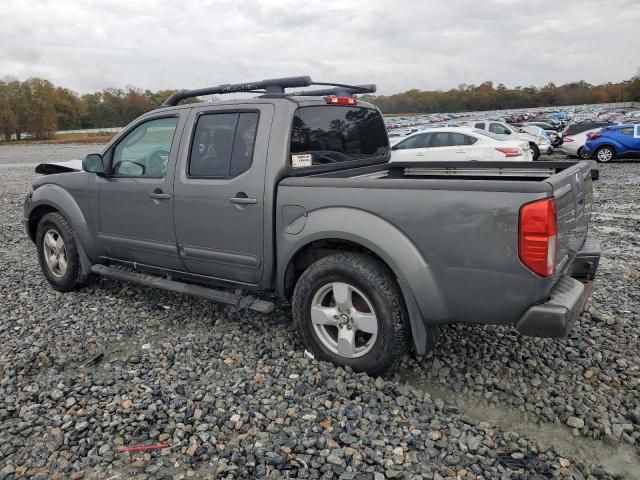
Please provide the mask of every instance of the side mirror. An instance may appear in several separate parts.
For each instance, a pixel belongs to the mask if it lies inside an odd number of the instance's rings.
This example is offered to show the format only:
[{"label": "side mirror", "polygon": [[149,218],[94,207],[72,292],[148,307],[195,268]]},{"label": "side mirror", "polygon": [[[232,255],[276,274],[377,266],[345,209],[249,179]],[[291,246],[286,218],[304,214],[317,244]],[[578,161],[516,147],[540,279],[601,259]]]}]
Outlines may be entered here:
[{"label": "side mirror", "polygon": [[391,150],[398,150],[398,149],[397,145],[393,145],[391,148]]},{"label": "side mirror", "polygon": [[97,154],[90,154],[85,157],[82,162],[82,166],[83,170],[90,173],[103,174],[105,171],[103,159],[101,155],[96,153]]}]

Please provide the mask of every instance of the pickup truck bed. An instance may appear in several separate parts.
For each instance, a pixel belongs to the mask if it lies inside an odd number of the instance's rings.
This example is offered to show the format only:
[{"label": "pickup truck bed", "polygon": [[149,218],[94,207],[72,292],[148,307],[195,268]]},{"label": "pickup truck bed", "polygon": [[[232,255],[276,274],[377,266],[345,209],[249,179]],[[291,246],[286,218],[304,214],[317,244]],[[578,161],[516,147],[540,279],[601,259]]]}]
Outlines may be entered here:
[{"label": "pickup truck bed", "polygon": [[[298,212],[279,216],[278,234],[279,258],[286,260],[301,247],[299,243],[311,241],[330,219],[334,226],[336,238],[364,246],[378,255],[397,273],[406,297],[410,291],[426,327],[460,321],[482,323],[519,325],[522,333],[543,336],[564,336],[581,307],[583,284],[570,278],[582,254],[583,245],[590,244],[591,256],[599,257],[599,245],[587,242],[587,227],[590,217],[593,177],[598,177],[594,162],[538,162],[524,165],[520,162],[481,163],[439,162],[412,163],[366,167],[357,169],[286,178],[278,184],[278,212]],[[553,276],[545,279],[529,271],[519,259],[518,244],[519,211],[523,205],[536,200],[554,197],[556,202],[558,222],[556,268]],[[580,276],[592,275],[597,267],[597,261],[586,270],[580,269]],[[540,306],[551,301],[556,307],[551,316],[548,309]],[[304,222],[303,241],[296,232]]]}]

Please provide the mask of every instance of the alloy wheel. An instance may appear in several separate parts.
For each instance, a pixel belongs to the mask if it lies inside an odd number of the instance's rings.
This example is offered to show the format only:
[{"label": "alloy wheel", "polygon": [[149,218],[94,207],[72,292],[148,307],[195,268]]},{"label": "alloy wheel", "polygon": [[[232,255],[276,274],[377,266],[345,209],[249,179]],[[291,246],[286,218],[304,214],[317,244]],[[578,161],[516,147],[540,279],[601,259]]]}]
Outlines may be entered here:
[{"label": "alloy wheel", "polygon": [[311,318],[314,330],[318,338],[325,348],[336,354],[346,358],[356,358],[367,354],[374,346],[378,332],[378,320],[371,301],[364,293],[352,285],[341,282],[334,282],[325,285],[317,291],[312,300],[311,309]]},{"label": "alloy wheel", "polygon": [[51,274],[58,278],[63,277],[67,271],[68,265],[67,253],[62,235],[57,230],[51,229],[44,234],[43,248],[46,264]]}]

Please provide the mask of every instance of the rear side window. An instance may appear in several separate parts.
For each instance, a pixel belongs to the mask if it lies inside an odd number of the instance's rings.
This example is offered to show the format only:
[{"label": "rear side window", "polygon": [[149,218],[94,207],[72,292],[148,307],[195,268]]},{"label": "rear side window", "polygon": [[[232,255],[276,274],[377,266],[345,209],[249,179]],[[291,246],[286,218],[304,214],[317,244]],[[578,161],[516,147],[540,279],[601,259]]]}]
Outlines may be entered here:
[{"label": "rear side window", "polygon": [[[387,132],[381,115],[377,110],[364,107],[327,106],[300,107],[294,115],[291,137],[290,152],[292,156],[292,165],[297,166],[308,166],[343,162],[347,161],[375,159],[389,154],[389,146]],[[297,164],[295,159],[305,158]]]},{"label": "rear side window", "polygon": [[634,133],[634,129],[635,128],[631,127],[620,128],[620,133],[626,135],[633,135]]},{"label": "rear side window", "polygon": [[250,168],[252,161],[258,118],[257,112],[234,112],[232,113],[222,113],[206,114],[199,117],[197,123],[190,153],[188,171],[189,177],[204,178],[221,178],[237,176]]},{"label": "rear side window", "polygon": [[454,146],[471,145],[477,141],[477,139],[470,136],[459,133],[450,133],[451,144]]},{"label": "rear side window", "polygon": [[433,133],[433,138],[431,143],[431,147],[444,147],[453,145],[449,134],[445,132]]},{"label": "rear side window", "polygon": [[479,129],[483,129],[485,128],[485,124],[483,123],[476,123],[475,126],[475,128]]}]

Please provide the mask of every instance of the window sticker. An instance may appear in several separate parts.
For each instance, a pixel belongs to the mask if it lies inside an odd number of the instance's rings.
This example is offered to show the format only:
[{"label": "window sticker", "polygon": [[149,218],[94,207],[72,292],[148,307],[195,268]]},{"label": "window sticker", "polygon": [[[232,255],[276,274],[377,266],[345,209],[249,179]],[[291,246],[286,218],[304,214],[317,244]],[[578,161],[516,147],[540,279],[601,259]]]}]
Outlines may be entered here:
[{"label": "window sticker", "polygon": [[295,168],[309,167],[312,166],[312,154],[292,154],[292,166]]}]

